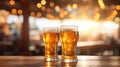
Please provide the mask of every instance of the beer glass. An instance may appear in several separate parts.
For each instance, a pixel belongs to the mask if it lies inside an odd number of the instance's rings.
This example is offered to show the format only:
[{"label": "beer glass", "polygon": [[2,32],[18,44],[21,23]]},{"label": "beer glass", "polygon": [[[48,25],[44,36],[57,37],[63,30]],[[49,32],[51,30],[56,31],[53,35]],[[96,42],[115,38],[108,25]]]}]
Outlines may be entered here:
[{"label": "beer glass", "polygon": [[57,55],[58,55],[57,51],[59,38],[59,29],[56,27],[45,27],[43,30],[43,39],[45,46],[45,61],[57,61],[58,59]]},{"label": "beer glass", "polygon": [[77,46],[78,34],[77,29],[79,28],[76,26],[69,25],[71,26],[61,26],[60,29],[60,39],[62,46],[62,61],[65,62],[77,62],[76,50]]}]

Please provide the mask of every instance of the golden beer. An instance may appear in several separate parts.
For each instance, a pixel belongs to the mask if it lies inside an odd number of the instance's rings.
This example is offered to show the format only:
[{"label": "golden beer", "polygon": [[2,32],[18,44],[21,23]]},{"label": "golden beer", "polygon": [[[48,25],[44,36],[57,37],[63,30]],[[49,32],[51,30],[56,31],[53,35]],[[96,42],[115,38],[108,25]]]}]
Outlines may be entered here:
[{"label": "golden beer", "polygon": [[59,38],[59,33],[55,31],[51,30],[52,31],[47,31],[43,33],[43,40],[45,44],[45,58],[47,61],[51,61],[54,60],[52,61],[57,60],[57,54],[58,56],[57,50]]},{"label": "golden beer", "polygon": [[77,62],[76,49],[77,45],[78,35],[77,31],[69,29],[63,29],[65,30],[61,30],[60,33],[60,40],[62,44],[62,57],[63,61],[68,62]]}]

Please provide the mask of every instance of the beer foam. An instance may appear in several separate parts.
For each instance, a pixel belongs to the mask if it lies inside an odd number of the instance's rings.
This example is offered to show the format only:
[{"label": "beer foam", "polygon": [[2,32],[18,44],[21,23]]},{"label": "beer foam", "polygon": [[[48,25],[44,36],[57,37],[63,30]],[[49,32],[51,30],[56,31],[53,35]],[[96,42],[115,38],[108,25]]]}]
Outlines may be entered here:
[{"label": "beer foam", "polygon": [[77,26],[69,25],[64,26],[66,25],[60,27],[60,31],[77,31],[78,27]]},{"label": "beer foam", "polygon": [[59,32],[59,29],[56,27],[45,27],[43,30],[43,32],[56,32],[54,33]]}]

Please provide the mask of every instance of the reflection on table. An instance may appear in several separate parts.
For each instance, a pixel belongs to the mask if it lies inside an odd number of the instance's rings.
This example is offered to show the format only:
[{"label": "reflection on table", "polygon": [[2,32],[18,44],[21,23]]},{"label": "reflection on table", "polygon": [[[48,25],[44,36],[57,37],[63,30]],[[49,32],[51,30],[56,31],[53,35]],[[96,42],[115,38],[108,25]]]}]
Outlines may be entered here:
[{"label": "reflection on table", "polygon": [[76,63],[67,63],[61,62],[61,56],[59,56],[59,60],[56,62],[48,62],[44,61],[44,56],[0,56],[0,62],[1,62],[0,66],[3,67],[10,67],[8,66],[15,67],[120,67],[120,57],[118,56],[77,56],[78,58],[78,62]]}]

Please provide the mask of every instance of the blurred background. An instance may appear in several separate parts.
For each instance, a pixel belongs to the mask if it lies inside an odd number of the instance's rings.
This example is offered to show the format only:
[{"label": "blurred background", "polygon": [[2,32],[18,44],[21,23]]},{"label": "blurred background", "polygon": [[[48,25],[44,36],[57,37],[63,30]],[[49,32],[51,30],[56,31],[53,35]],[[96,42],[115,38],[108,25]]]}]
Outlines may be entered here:
[{"label": "blurred background", "polygon": [[[42,40],[42,33],[43,27],[59,27],[62,25],[77,25],[78,27],[79,37],[77,45],[77,55],[106,55],[119,56],[120,54],[120,0],[0,0],[0,55],[4,55],[8,56],[15,55],[24,55],[33,56],[40,55],[44,55],[44,44]],[[59,41],[58,55],[59,54],[61,54],[61,45]]]}]

